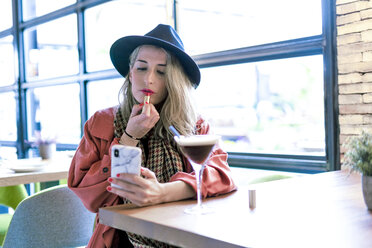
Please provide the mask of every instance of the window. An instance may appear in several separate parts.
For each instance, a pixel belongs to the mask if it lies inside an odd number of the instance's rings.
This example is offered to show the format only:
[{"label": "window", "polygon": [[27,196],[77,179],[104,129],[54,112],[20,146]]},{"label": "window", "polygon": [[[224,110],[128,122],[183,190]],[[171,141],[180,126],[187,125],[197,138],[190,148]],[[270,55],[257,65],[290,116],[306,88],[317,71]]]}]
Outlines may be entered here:
[{"label": "window", "polygon": [[14,147],[7,147],[3,146],[5,147],[0,146],[0,161],[4,159],[4,160],[6,159],[10,160],[14,159],[17,159],[17,149]]},{"label": "window", "polygon": [[0,87],[2,86],[6,86],[14,84],[15,80],[14,68],[15,68],[14,60],[13,45],[13,37],[11,36],[6,36],[8,37],[0,38],[0,55],[1,53],[0,60]]},{"label": "window", "polygon": [[79,70],[79,65],[77,43],[77,32],[76,15],[70,15],[44,24],[43,24],[34,28],[27,29],[25,32],[25,46],[27,79],[44,78],[51,78],[60,76],[77,74]]},{"label": "window", "polygon": [[88,101],[88,117],[92,116],[96,111],[106,108],[115,106],[119,104],[119,99],[121,99],[119,95],[120,89],[124,82],[124,79],[116,79],[112,80],[107,80],[93,81],[88,83],[87,88],[87,95],[89,96]]},{"label": "window", "polygon": [[309,36],[322,34],[321,1],[307,1],[289,0],[279,1],[275,0],[263,1],[232,0],[228,2],[224,1],[206,0],[202,1],[194,0],[179,0],[177,19],[178,28],[187,50],[192,54],[201,54],[274,42],[299,38]]},{"label": "window", "polygon": [[27,20],[44,15],[51,12],[67,6],[72,4],[76,2],[76,0],[22,0],[23,10],[23,16],[24,20]]},{"label": "window", "polygon": [[0,4],[0,31],[10,28],[11,28],[12,24],[12,0],[2,0]]},{"label": "window", "polygon": [[[106,3],[86,10],[85,13],[86,26],[85,31],[86,35],[87,63],[87,71],[92,71],[113,68],[109,55],[109,50],[113,42],[119,38],[128,35],[142,35],[153,28],[154,23],[165,23],[167,19],[166,5],[164,0],[139,0],[135,1],[115,1]],[[142,18],[140,23],[132,22],[139,17],[139,13]]]},{"label": "window", "polygon": [[118,92],[124,80],[113,68],[109,55],[110,46],[117,38],[128,35],[142,35],[160,23],[166,23],[174,26],[182,38],[186,51],[192,55],[202,70],[202,81],[196,92],[196,99],[200,112],[212,125],[213,130],[222,136],[224,148],[229,152],[229,162],[232,166],[314,172],[337,169],[337,125],[333,111],[337,102],[336,89],[334,49],[335,20],[335,1],[318,0],[310,1],[282,0],[256,1],[237,0],[225,1],[203,0],[119,0],[115,1],[53,0],[18,0],[19,8],[12,10],[12,0],[5,0],[0,2],[0,119],[2,126],[0,133],[1,152],[15,149],[20,157],[28,156],[28,150],[24,143],[35,139],[35,131],[41,131],[47,135],[56,136],[59,149],[75,149],[82,135],[84,123],[95,111],[117,105],[119,100]]},{"label": "window", "polygon": [[[203,80],[196,92],[201,113],[212,125],[216,133],[222,136],[226,150],[230,152],[238,152],[282,154],[325,155],[323,76],[322,55],[300,57],[251,63],[247,63],[202,69]],[[308,102],[312,103],[310,108]]]},{"label": "window", "polygon": [[33,140],[35,136],[35,131],[42,131],[43,137],[55,139],[60,143],[78,143],[81,137],[80,132],[80,113],[79,90],[79,84],[70,84],[68,85],[61,85],[31,89],[28,91],[27,98],[29,101],[27,105],[29,107],[28,114],[29,139]]},{"label": "window", "polygon": [[13,92],[7,92],[3,93],[0,93],[0,121],[1,125],[0,132],[0,140],[9,141],[16,141],[17,137],[16,113],[14,110],[16,109],[15,93]]}]

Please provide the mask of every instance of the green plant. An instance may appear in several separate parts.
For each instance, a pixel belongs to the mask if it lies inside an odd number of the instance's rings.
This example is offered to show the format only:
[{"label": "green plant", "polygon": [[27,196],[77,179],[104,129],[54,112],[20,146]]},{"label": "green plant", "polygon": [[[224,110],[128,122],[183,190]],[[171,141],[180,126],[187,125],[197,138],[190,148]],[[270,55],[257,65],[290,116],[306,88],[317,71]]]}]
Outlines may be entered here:
[{"label": "green plant", "polygon": [[363,130],[362,135],[353,137],[347,140],[344,145],[346,149],[346,153],[345,153],[343,165],[347,166],[347,167],[351,168],[351,171],[357,171],[361,173],[366,176],[372,176],[372,135]]}]

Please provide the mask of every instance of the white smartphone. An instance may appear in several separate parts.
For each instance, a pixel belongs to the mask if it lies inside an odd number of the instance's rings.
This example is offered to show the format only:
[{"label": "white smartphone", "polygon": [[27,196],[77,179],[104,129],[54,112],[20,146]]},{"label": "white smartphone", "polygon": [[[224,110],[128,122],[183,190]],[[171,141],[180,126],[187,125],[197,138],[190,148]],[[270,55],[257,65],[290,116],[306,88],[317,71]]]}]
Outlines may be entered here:
[{"label": "white smartphone", "polygon": [[113,147],[112,145],[111,158],[111,177],[117,177],[116,175],[120,173],[128,173],[133,174],[140,175],[141,161],[141,149],[137,147],[126,146],[122,145],[114,145]]}]

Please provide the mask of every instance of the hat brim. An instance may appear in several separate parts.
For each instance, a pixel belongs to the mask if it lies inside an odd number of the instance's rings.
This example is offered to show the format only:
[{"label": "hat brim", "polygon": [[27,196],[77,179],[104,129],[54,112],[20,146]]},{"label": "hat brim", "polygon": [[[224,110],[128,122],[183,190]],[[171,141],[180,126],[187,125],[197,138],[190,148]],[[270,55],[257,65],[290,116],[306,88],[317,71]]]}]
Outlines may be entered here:
[{"label": "hat brim", "polygon": [[184,69],[195,89],[199,85],[200,81],[200,71],[198,66],[192,58],[182,50],[172,44],[165,41],[153,37],[145,36],[126,36],[115,41],[110,50],[110,54],[111,60],[113,64],[116,69],[122,76],[126,77],[128,73],[129,69],[129,57],[135,48],[141,45],[152,45],[164,48],[166,50],[172,53],[177,57]]}]

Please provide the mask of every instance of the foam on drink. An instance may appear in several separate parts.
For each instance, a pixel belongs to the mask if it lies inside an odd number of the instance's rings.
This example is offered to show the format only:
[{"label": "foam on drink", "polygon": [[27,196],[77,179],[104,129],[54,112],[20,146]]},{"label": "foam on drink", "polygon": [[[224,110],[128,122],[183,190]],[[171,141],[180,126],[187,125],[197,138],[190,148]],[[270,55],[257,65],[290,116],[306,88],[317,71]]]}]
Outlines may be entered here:
[{"label": "foam on drink", "polygon": [[192,136],[183,136],[177,137],[176,135],[175,139],[178,144],[182,146],[191,146],[210,145],[214,145],[219,140],[219,136],[213,135],[194,135]]},{"label": "foam on drink", "polygon": [[219,139],[219,136],[213,135],[193,135],[195,136],[190,136],[184,137],[186,136],[175,137],[175,139],[178,144],[185,155],[186,156],[193,161],[198,164],[203,164],[206,159],[208,158],[209,154]]}]

